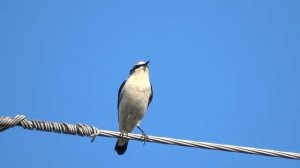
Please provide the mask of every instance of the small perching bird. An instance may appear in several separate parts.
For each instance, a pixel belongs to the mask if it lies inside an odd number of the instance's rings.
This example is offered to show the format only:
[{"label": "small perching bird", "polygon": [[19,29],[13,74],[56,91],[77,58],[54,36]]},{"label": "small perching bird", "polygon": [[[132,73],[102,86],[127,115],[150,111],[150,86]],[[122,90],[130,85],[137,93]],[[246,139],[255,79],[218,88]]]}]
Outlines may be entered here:
[{"label": "small perching bird", "polygon": [[[152,86],[149,79],[149,69],[148,65],[149,61],[145,62],[141,61],[134,65],[134,67],[130,71],[129,78],[123,82],[119,89],[118,96],[118,113],[119,131],[123,134],[132,132],[136,126],[141,131],[146,138],[144,131],[140,127],[140,122],[145,114],[148,107],[152,100],[153,95]],[[124,154],[126,152],[128,143],[128,139],[124,138],[119,138],[117,142],[115,147],[115,151],[120,155]]]}]

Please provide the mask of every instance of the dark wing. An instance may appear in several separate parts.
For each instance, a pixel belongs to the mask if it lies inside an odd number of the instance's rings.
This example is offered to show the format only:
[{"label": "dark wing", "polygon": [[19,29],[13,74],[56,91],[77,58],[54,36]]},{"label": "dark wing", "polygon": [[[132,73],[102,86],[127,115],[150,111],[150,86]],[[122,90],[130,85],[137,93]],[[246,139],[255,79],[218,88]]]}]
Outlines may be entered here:
[{"label": "dark wing", "polygon": [[118,117],[118,122],[119,120],[119,104],[123,94],[122,91],[123,88],[127,80],[124,80],[121,85],[118,92],[118,109],[117,113]]},{"label": "dark wing", "polygon": [[122,91],[123,88],[127,80],[124,80],[119,89],[118,94],[118,111],[119,109],[119,104],[123,94]]},{"label": "dark wing", "polygon": [[151,84],[150,83],[151,89],[151,94],[148,101],[148,107],[152,101],[153,95],[153,89]]}]

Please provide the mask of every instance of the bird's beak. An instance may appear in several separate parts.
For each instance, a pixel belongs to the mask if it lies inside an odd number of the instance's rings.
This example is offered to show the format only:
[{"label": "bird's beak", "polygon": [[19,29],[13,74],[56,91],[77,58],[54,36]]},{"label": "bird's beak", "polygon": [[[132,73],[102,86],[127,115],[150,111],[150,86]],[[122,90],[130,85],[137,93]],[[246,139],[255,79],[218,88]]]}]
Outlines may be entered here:
[{"label": "bird's beak", "polygon": [[145,64],[147,67],[150,61],[148,61],[145,63]]}]

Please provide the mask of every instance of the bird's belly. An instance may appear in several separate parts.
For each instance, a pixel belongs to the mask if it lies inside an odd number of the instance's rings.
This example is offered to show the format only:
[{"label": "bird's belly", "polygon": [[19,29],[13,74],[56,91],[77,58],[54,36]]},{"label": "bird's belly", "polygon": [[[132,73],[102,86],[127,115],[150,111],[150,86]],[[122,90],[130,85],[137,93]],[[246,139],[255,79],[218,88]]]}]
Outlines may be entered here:
[{"label": "bird's belly", "polygon": [[[143,117],[145,113],[147,106],[145,98],[146,98],[145,94],[141,94],[138,90],[130,89],[128,90],[132,90],[126,94],[123,94],[122,99],[120,103],[119,110],[119,128],[121,132],[132,132],[139,122]],[[139,96],[139,95],[143,95],[144,96]]]}]

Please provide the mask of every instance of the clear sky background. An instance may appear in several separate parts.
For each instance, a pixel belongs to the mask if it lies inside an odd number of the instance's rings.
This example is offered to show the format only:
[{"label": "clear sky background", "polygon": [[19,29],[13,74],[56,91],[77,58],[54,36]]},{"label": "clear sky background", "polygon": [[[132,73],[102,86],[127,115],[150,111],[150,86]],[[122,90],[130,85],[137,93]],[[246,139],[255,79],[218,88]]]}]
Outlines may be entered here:
[{"label": "clear sky background", "polygon": [[[162,136],[208,142],[220,143],[295,152],[300,152],[300,2],[295,0],[251,1],[134,1],[63,1],[59,0],[43,1],[29,1],[1,0],[0,5],[0,116],[24,115],[29,119],[34,119],[72,123],[84,123],[96,126],[100,129],[117,130],[117,92],[123,80],[127,78],[130,68],[140,60],[150,60],[150,75],[154,91],[154,98],[141,125],[148,135]],[[0,167],[47,167],[141,167],[145,168],[162,167],[199,167],[203,168],[230,167],[273,167],[300,168],[300,161],[269,157],[182,147],[167,145],[130,141],[127,152],[122,156],[118,156],[114,150],[116,139],[110,138],[98,137],[94,143],[89,142],[91,138],[25,130],[17,127],[0,133]]]}]

